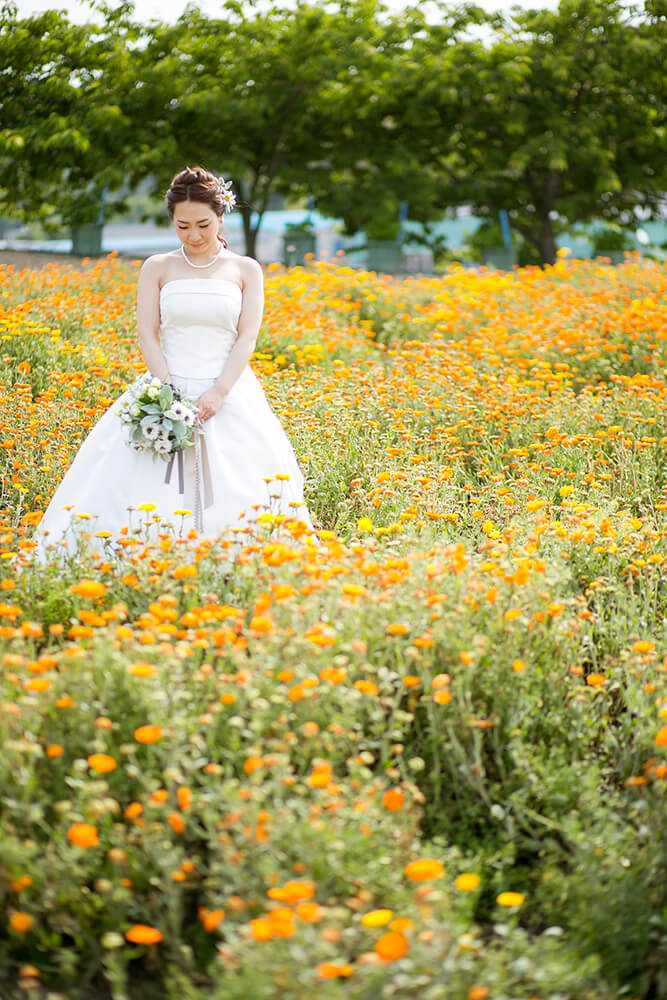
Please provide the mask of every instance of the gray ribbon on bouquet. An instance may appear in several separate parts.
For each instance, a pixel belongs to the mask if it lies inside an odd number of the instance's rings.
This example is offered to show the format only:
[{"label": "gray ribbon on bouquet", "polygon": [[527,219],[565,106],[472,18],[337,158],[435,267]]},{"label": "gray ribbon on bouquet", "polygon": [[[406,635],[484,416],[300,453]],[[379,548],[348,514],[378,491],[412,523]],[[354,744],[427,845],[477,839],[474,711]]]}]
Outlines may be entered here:
[{"label": "gray ribbon on bouquet", "polygon": [[[213,503],[213,488],[205,436],[202,428],[196,425],[194,441],[194,468],[195,488],[194,509],[195,529],[199,532],[203,532],[203,509],[210,507]],[[165,484],[170,483],[175,460],[177,465],[179,493],[183,496],[185,491],[184,482],[183,448],[171,455],[166,469]]]}]

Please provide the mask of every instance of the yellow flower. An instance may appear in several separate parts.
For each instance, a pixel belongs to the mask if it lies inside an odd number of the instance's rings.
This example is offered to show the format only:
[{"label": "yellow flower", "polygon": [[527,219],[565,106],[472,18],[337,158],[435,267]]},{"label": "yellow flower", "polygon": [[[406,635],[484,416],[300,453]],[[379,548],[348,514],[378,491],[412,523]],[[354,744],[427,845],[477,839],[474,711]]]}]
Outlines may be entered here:
[{"label": "yellow flower", "polygon": [[525,900],[525,896],[521,893],[509,891],[506,891],[499,894],[496,899],[496,902],[500,905],[507,907],[517,907],[523,904]]},{"label": "yellow flower", "polygon": [[393,911],[389,909],[378,909],[364,914],[361,918],[361,922],[365,927],[372,928],[383,926],[389,923],[393,918]]},{"label": "yellow flower", "polygon": [[477,874],[471,873],[463,873],[458,876],[455,882],[456,888],[462,891],[473,891],[477,889],[481,883],[481,879]]}]

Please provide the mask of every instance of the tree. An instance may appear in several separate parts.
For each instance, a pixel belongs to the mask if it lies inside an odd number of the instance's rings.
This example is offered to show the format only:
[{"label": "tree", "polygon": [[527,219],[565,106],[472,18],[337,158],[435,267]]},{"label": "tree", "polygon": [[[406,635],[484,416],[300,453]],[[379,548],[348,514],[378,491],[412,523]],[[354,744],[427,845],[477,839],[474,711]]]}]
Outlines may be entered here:
[{"label": "tree", "polygon": [[337,128],[328,98],[332,82],[346,75],[374,36],[378,7],[376,0],[356,0],[325,7],[299,0],[294,8],[259,11],[233,0],[223,4],[224,18],[210,19],[194,7],[188,7],[175,26],[153,25],[145,56],[148,68],[145,83],[153,98],[153,120],[158,124],[152,150],[146,149],[143,162],[154,171],[158,187],[166,185],[175,171],[187,163],[198,162],[232,180],[238,199],[248,254],[255,256],[258,231],[272,194],[294,196],[308,191],[310,164],[321,156],[323,133],[334,134]]},{"label": "tree", "polygon": [[428,221],[450,205],[467,204],[481,217],[497,217],[498,209],[507,209],[513,226],[539,251],[543,263],[555,261],[557,233],[565,227],[600,217],[630,225],[638,208],[649,214],[658,213],[667,187],[667,160],[664,155],[667,96],[663,66],[667,25],[654,2],[630,9],[617,0],[562,0],[557,11],[514,9],[510,22],[496,21],[496,33],[490,42],[452,37],[450,27],[432,26],[414,41],[412,70],[404,81],[399,141],[410,148],[417,162],[420,195],[410,216]]},{"label": "tree", "polygon": [[140,30],[129,21],[130,6],[126,4],[114,10],[100,4],[97,9],[104,19],[104,24],[73,25],[62,12],[51,10],[19,20],[15,4],[7,3],[0,9],[0,62],[4,98],[0,104],[0,206],[25,218],[40,218],[48,223],[59,217],[74,227],[98,220],[105,188],[118,188],[126,178],[126,155],[135,131],[131,95],[136,80],[132,67],[132,46]]}]

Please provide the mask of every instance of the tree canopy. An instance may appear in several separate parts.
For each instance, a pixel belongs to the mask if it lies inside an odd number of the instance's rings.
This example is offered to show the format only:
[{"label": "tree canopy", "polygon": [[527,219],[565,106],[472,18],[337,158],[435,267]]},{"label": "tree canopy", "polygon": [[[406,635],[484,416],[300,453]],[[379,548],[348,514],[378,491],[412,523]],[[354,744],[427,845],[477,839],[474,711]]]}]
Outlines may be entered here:
[{"label": "tree canopy", "polygon": [[103,192],[150,175],[159,191],[186,162],[199,162],[233,180],[243,218],[247,252],[255,255],[257,232],[272,195],[313,195],[318,209],[343,219],[347,232],[391,237],[396,235],[400,206],[408,202],[410,218],[428,226],[453,206],[468,205],[481,218],[496,218],[500,209],[546,263],[554,260],[557,234],[566,226],[599,218],[629,226],[638,213],[658,214],[667,189],[665,146],[667,95],[663,65],[667,27],[660,0],[647,0],[630,8],[619,0],[562,0],[557,11],[514,9],[508,18],[485,12],[473,4],[441,5],[436,19],[414,6],[391,16],[378,0],[343,0],[326,5],[300,0],[293,7],[260,9],[236,0],[226,0],[215,19],[190,5],[175,24],[135,24],[129,2],[114,10],[103,3],[96,8],[103,24],[74,25],[55,10],[20,20],[11,2],[0,8],[0,65],[6,97],[0,103],[0,197],[5,210],[44,217],[57,210],[73,224],[96,219]]}]

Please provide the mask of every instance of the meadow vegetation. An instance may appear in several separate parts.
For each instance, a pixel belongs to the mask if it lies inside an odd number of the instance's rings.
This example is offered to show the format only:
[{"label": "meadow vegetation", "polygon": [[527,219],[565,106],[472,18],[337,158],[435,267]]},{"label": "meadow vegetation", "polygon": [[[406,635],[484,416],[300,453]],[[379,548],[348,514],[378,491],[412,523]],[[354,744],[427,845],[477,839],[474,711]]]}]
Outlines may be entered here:
[{"label": "meadow vegetation", "polygon": [[74,512],[71,539],[47,568],[33,562],[35,526],[84,435],[143,366],[134,334],[135,266],[112,259],[73,268],[0,269],[0,685],[0,902],[0,996],[80,1000],[298,1000],[309,997],[361,1000],[601,1000],[667,997],[667,707],[665,614],[667,607],[666,267],[629,256],[621,267],[563,257],[552,268],[394,279],[333,264],[268,270],[265,321],[253,364],[297,451],[320,544],[298,522],[272,513],[273,481],[255,531],[198,539],[185,512],[174,530],[158,522],[151,501],[128,515],[128,532],[110,539],[84,511]]}]

